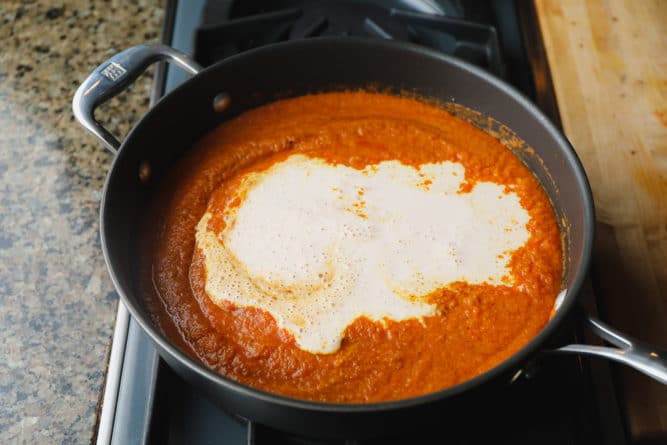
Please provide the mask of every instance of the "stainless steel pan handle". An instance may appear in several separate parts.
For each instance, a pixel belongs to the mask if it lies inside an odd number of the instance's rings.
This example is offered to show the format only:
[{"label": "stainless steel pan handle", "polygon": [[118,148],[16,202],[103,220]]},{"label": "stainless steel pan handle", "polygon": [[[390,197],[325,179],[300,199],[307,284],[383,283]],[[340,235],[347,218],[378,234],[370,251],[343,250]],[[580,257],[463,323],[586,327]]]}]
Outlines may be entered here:
[{"label": "stainless steel pan handle", "polygon": [[97,67],[79,87],[73,99],[73,111],[76,118],[83,126],[100,139],[111,152],[116,153],[121,144],[118,140],[95,119],[94,112],[97,107],[117,95],[130,85],[147,67],[156,62],[165,60],[173,62],[193,75],[202,70],[201,66],[189,58],[186,54],[162,44],[148,44],[135,46],[118,53]]},{"label": "stainless steel pan handle", "polygon": [[554,354],[580,354],[604,358],[627,365],[662,383],[667,385],[667,351],[660,350],[650,345],[632,338],[614,329],[600,321],[586,314],[583,322],[598,336],[615,347],[611,347],[577,344],[568,345],[548,352]]}]

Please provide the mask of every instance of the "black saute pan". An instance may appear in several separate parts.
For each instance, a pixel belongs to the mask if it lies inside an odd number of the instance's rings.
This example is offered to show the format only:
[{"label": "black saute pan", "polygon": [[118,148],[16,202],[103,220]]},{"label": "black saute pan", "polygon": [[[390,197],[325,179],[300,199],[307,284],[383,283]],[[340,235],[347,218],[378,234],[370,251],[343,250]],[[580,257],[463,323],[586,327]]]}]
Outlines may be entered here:
[{"label": "black saute pan", "polygon": [[[529,101],[509,85],[479,69],[449,56],[407,43],[340,37],[302,40],[267,46],[231,57],[203,70],[185,55],[163,45],[140,45],[119,53],[99,66],[80,86],[73,101],[75,117],[116,155],[105,184],[101,206],[101,235],[103,251],[114,285],[129,311],[155,343],[162,356],[176,372],[226,410],[261,423],[298,434],[337,437],[358,437],[387,433],[425,421],[452,419],[451,414],[464,415],[482,404],[488,386],[507,382],[538,352],[584,353],[623,362],[667,384],[667,353],[635,341],[589,317],[583,318],[593,331],[618,348],[571,344],[550,352],[543,347],[572,310],[588,269],[594,233],[594,212],[590,188],[583,169],[572,147],[554,125]],[[454,112],[504,140],[518,136],[531,150],[516,148],[516,152],[540,180],[553,203],[564,234],[566,261],[562,292],[553,316],[541,332],[519,352],[486,373],[447,389],[415,398],[372,404],[331,404],[292,399],[247,387],[212,371],[174,346],[152,323],[137,284],[137,254],[138,220],[165,172],[200,136],[241,112],[282,97],[346,88],[366,88],[371,85],[384,91],[404,91],[437,100]],[[160,60],[172,61],[194,75],[191,79],[160,100],[133,128],[122,144],[94,119],[94,109],[128,86],[149,65]],[[219,99],[228,95],[229,105],[222,112]]]}]

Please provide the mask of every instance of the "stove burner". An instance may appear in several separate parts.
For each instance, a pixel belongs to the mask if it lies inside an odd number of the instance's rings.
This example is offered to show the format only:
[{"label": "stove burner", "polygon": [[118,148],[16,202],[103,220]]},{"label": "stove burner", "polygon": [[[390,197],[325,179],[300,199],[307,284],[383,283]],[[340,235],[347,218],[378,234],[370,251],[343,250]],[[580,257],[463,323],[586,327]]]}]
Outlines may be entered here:
[{"label": "stove burner", "polygon": [[320,36],[362,36],[412,42],[458,57],[503,77],[504,67],[501,59],[497,34],[494,27],[460,19],[463,12],[456,2],[443,2],[439,5],[426,0],[393,0],[389,1],[371,0],[283,0],[275,2],[257,0],[245,2],[208,2],[204,13],[205,21],[196,31],[195,58],[206,66],[217,61],[246,50],[276,42]]}]

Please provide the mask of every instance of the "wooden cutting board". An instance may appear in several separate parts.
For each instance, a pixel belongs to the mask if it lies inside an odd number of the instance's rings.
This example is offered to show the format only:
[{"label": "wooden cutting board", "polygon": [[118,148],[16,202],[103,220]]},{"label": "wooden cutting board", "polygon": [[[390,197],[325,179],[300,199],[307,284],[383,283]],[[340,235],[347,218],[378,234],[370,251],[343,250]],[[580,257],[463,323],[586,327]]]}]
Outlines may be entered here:
[{"label": "wooden cutting board", "polygon": [[[592,186],[597,214],[597,235],[592,277],[603,318],[612,325],[633,336],[667,350],[667,0],[534,0],[564,130],[582,160]],[[620,389],[621,403],[626,415],[628,431],[632,439],[646,443],[667,443],[667,387],[626,368],[616,367],[615,372]]]}]

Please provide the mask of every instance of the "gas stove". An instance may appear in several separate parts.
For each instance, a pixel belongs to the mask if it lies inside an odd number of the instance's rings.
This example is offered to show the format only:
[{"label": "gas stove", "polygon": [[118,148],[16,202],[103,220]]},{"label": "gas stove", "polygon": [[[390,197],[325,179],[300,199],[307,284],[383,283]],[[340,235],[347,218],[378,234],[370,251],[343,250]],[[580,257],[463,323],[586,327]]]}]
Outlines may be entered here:
[{"label": "gas stove", "polygon": [[[441,424],[428,429],[418,428],[399,436],[369,439],[325,440],[312,437],[297,437],[247,420],[223,411],[174,373],[159,356],[149,339],[120,303],[97,438],[99,444],[336,444],[442,443],[461,444],[503,443],[526,444],[625,444],[625,437],[607,367],[574,357],[563,357],[535,367],[515,382],[490,394],[485,419],[443,419]],[[204,66],[249,49],[281,41],[331,35],[356,36],[408,41],[453,55],[485,69],[512,84],[538,104],[555,122],[559,122],[547,64],[540,49],[534,11],[524,2],[518,10],[514,1],[403,0],[188,0],[170,0],[167,5],[162,39],[164,43],[190,54]],[[159,66],[155,78],[152,98],[154,102],[188,78],[183,72],[168,66]],[[581,335],[572,328],[559,342],[576,340]]]}]

